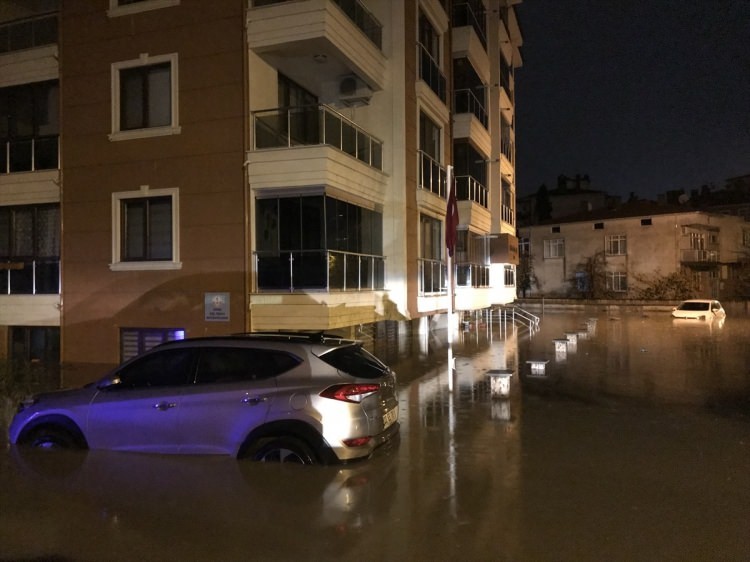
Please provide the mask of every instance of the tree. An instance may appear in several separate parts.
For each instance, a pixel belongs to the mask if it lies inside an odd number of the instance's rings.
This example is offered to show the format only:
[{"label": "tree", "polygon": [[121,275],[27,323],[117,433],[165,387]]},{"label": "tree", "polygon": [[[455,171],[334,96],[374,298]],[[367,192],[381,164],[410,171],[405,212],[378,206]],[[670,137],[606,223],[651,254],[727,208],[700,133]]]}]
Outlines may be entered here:
[{"label": "tree", "polygon": [[697,295],[697,287],[692,277],[688,271],[682,270],[666,275],[662,275],[658,270],[652,275],[634,275],[635,281],[644,285],[636,289],[636,297],[641,299],[652,300],[682,300],[692,298]]},{"label": "tree", "polygon": [[534,286],[538,286],[538,281],[535,275],[533,267],[533,255],[526,253],[519,256],[519,264],[517,267],[517,290],[524,299],[528,291],[530,291]]},{"label": "tree", "polygon": [[569,280],[572,293],[576,296],[587,299],[597,299],[611,297],[611,292],[607,286],[606,263],[606,257],[603,251],[599,251],[592,256],[583,259],[576,267],[573,278]]}]

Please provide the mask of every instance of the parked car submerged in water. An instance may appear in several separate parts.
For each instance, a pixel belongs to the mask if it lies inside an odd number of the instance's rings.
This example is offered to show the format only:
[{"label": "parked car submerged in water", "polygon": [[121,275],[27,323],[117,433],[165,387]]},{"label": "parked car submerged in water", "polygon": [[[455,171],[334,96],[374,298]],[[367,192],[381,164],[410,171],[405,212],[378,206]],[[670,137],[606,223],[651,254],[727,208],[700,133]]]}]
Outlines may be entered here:
[{"label": "parked car submerged in water", "polygon": [[121,365],[100,381],[78,389],[41,394],[21,404],[8,430],[11,443],[46,448],[84,448],[163,453],[226,454],[240,458],[308,464],[347,461],[366,457],[398,433],[398,403],[394,372],[355,341],[317,334],[290,334],[278,333],[189,339],[165,343]]},{"label": "parked car submerged in water", "polygon": [[692,299],[684,301],[679,305],[673,309],[671,314],[673,318],[683,319],[712,320],[725,318],[726,314],[722,306],[718,300],[706,299]]}]

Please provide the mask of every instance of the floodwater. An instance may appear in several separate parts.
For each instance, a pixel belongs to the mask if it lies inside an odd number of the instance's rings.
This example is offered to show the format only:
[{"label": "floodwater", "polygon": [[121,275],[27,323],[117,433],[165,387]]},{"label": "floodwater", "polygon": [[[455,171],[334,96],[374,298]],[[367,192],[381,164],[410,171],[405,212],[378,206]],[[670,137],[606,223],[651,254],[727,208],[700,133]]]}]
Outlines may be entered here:
[{"label": "floodwater", "polygon": [[[463,561],[750,560],[750,318],[728,318],[725,323],[676,323],[665,313],[616,317],[603,312],[594,315],[546,314],[535,334],[506,325],[467,324],[454,343],[455,371],[450,372],[444,331],[375,346],[375,351],[395,367],[399,376],[401,438],[368,461],[340,467],[287,467],[238,462],[230,458],[162,456],[99,452],[63,453],[0,448],[0,560],[459,560]],[[489,380],[511,374],[508,394]]]}]

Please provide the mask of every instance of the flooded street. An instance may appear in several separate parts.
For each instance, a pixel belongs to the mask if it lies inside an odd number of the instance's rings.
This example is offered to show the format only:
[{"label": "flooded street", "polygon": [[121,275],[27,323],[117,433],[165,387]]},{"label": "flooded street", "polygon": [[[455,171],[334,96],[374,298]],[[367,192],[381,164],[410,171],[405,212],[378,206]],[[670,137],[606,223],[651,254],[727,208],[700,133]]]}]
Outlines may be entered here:
[{"label": "flooded street", "polygon": [[[455,372],[450,372],[444,331],[375,346],[374,351],[396,369],[399,379],[401,438],[370,460],[346,466],[312,467],[270,466],[215,457],[182,457],[100,452],[70,453],[27,451],[6,447],[7,419],[0,422],[0,560],[476,560],[480,561],[649,560],[750,560],[750,318],[729,317],[725,323],[673,322],[666,313],[618,315],[546,313],[537,332],[478,322],[467,323],[454,344]],[[498,395],[487,374],[510,375],[509,396]]]}]

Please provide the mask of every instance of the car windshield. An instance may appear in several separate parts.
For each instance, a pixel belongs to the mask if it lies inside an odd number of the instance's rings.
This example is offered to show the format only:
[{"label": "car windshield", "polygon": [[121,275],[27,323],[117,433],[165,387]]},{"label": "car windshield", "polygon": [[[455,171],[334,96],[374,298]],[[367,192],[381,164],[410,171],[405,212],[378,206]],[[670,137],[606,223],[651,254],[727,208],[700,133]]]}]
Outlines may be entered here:
[{"label": "car windshield", "polygon": [[384,376],[388,371],[388,367],[374,356],[365,350],[359,345],[347,345],[347,346],[335,348],[320,355],[320,359],[337,369],[358,378],[374,379]]},{"label": "car windshield", "polygon": [[679,310],[694,311],[704,311],[709,309],[709,303],[705,302],[683,302],[678,308]]}]

